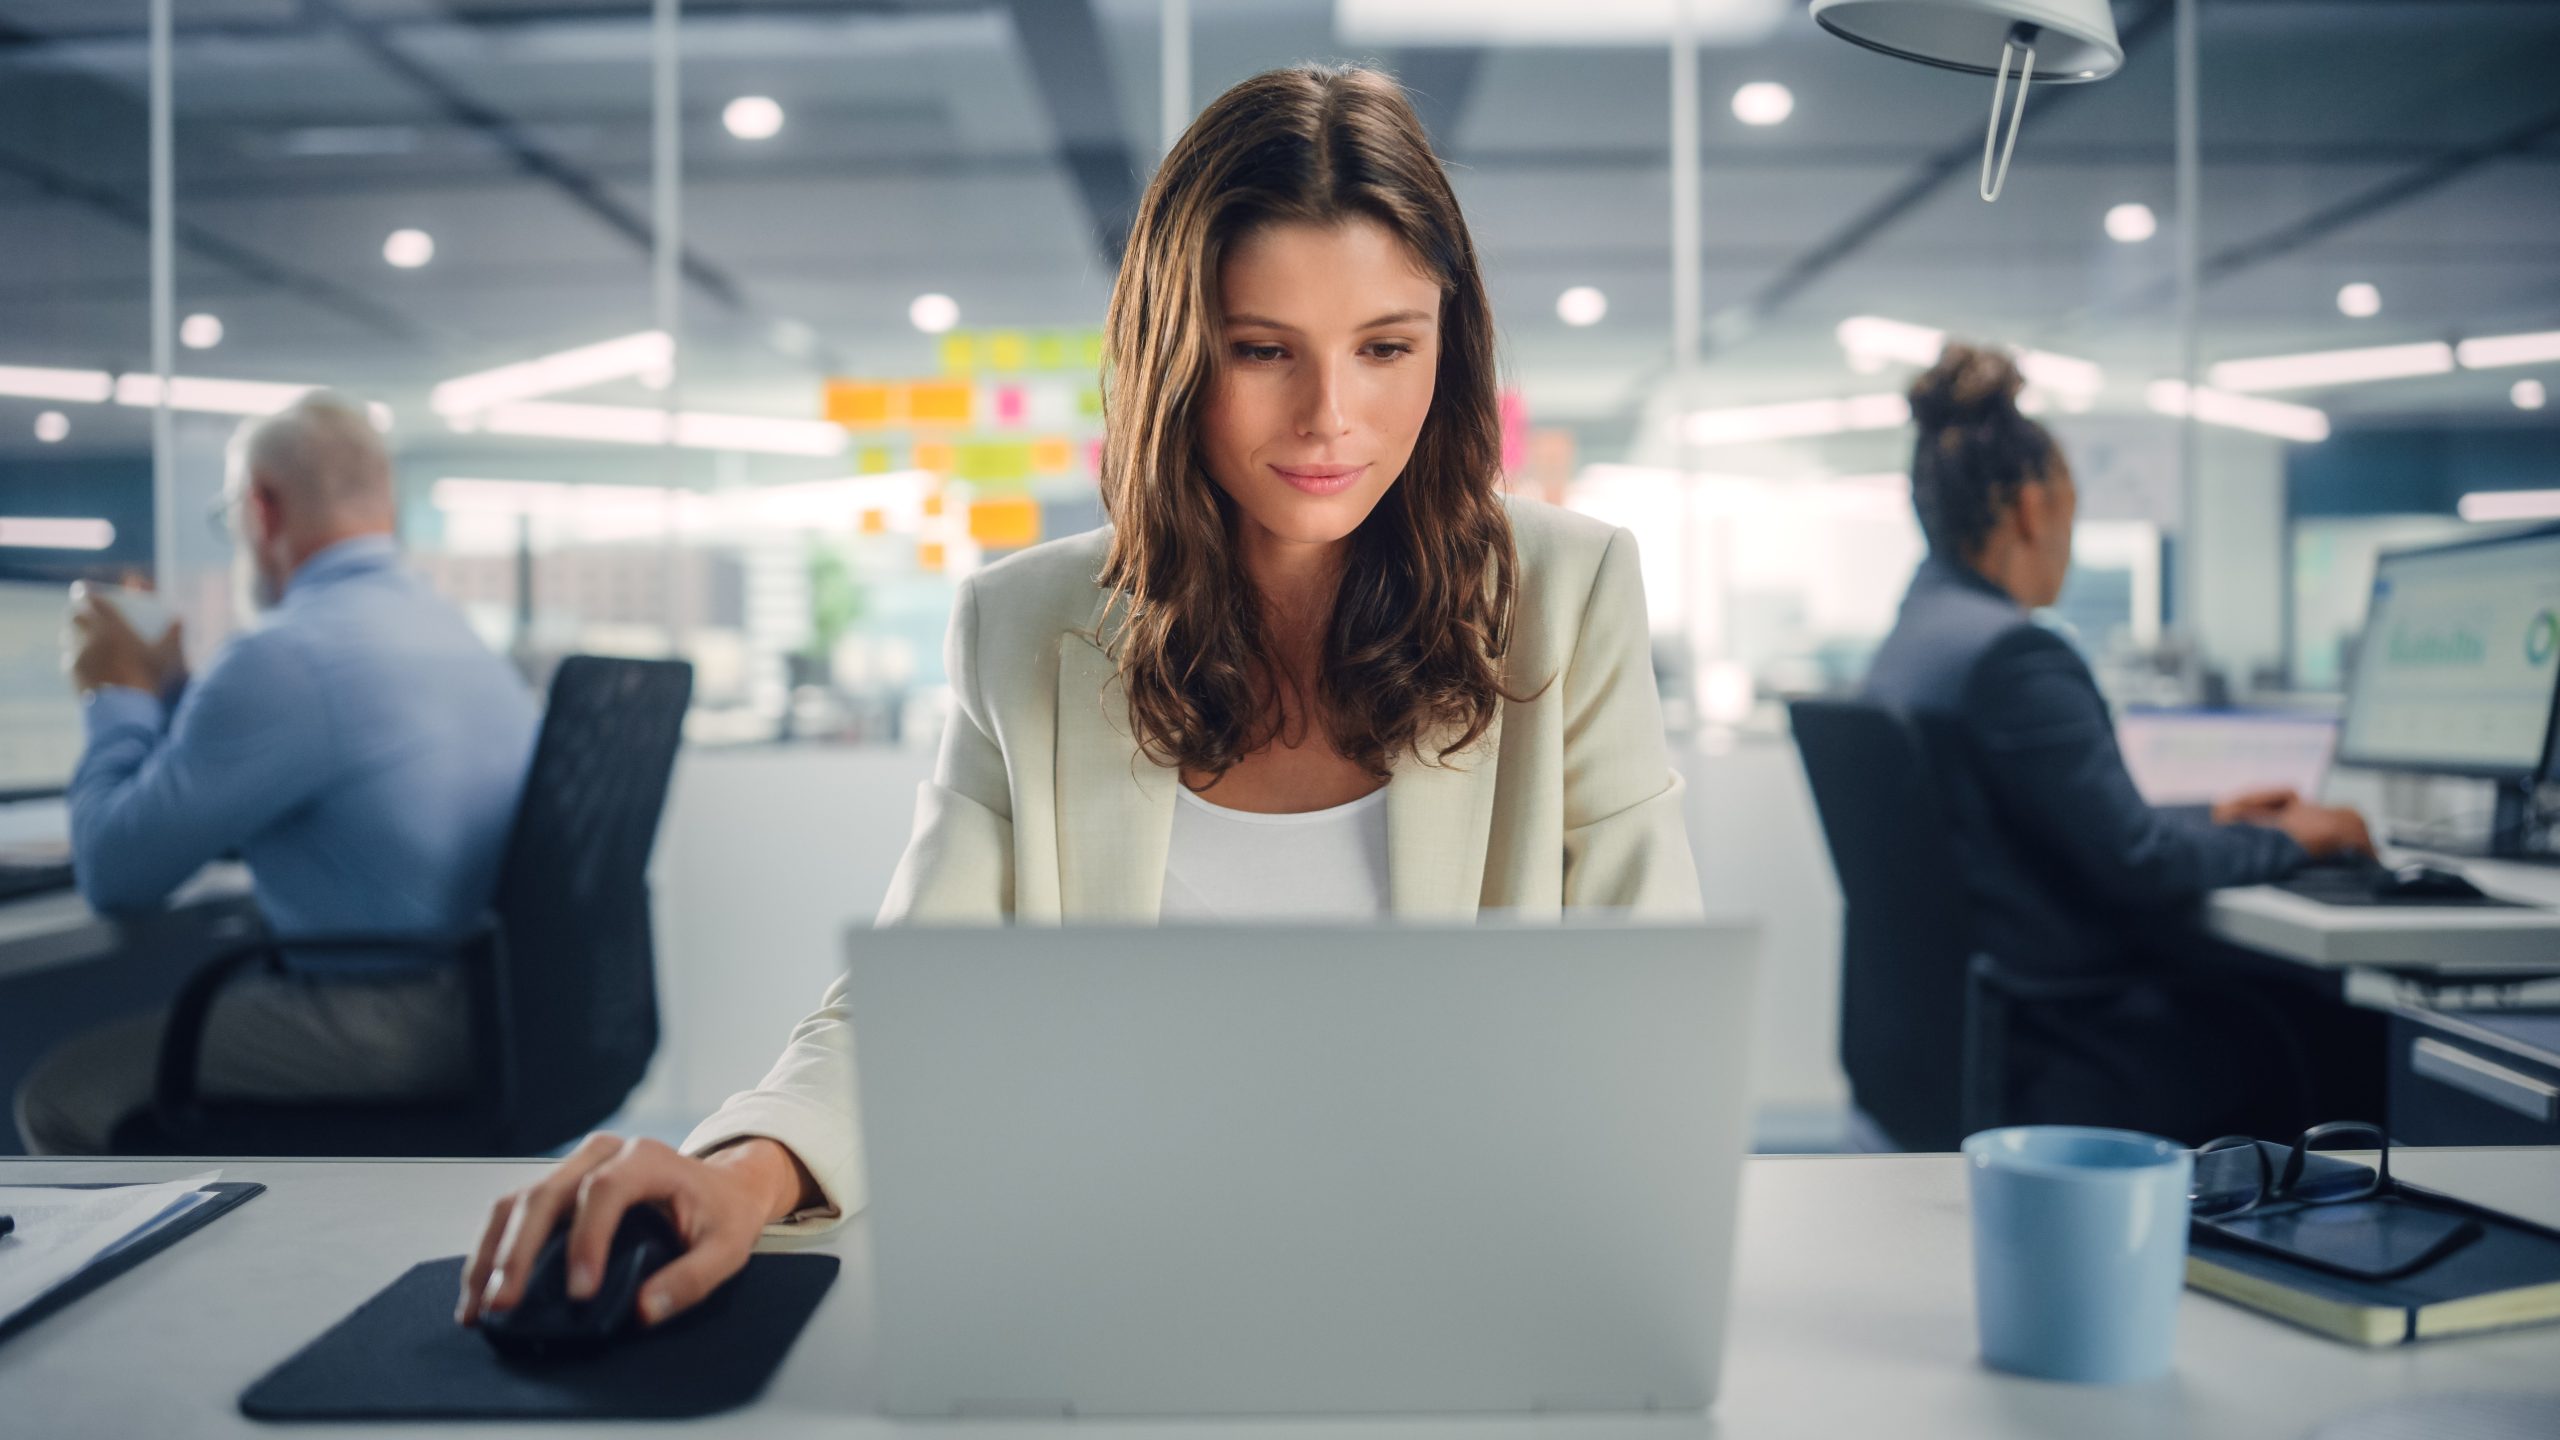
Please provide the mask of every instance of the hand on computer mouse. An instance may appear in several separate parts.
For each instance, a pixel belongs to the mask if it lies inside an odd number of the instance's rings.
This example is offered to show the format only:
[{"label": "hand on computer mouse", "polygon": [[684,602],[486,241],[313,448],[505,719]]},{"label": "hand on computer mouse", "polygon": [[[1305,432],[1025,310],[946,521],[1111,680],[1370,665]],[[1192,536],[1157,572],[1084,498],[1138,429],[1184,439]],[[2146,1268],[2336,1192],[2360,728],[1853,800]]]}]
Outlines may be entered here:
[{"label": "hand on computer mouse", "polygon": [[2299,801],[2281,812],[2269,822],[2293,838],[2316,861],[2348,855],[2374,856],[2376,849],[2361,814],[2347,807],[2329,807]]},{"label": "hand on computer mouse", "polygon": [[809,1183],[789,1150],[770,1140],[750,1139],[696,1159],[660,1142],[598,1133],[589,1138],[535,1185],[503,1197],[494,1206],[464,1275],[455,1319],[464,1325],[517,1304],[544,1243],[566,1215],[569,1298],[583,1300],[595,1295],[610,1243],[625,1212],[636,1204],[657,1203],[670,1214],[687,1250],[652,1276],[636,1299],[642,1322],[655,1325],[699,1301],[743,1267],[763,1227],[800,1207]]}]

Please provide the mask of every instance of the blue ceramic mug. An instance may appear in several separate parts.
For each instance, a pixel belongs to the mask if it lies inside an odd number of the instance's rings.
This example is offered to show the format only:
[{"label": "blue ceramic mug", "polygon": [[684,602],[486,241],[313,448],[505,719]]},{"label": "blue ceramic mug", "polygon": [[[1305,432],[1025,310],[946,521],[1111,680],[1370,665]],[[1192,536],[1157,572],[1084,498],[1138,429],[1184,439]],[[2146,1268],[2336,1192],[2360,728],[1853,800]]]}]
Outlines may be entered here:
[{"label": "blue ceramic mug", "polygon": [[1969,1176],[1979,1331],[1984,1361],[1995,1368],[2040,1378],[2108,1384],[2149,1379],[2169,1370],[2184,1272],[2193,1155],[2170,1140],[2132,1131],[2072,1126],[2023,1126],[1980,1132],[1962,1142]]}]

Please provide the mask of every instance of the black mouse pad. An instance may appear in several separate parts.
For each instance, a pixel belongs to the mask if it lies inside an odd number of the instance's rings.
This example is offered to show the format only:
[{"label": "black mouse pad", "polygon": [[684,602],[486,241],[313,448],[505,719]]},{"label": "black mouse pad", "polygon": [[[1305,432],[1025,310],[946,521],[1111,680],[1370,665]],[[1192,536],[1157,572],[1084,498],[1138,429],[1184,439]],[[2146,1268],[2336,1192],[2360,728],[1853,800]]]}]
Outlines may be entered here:
[{"label": "black mouse pad", "polygon": [[459,1256],[420,1263],[248,1389],[239,1400],[243,1413],[260,1420],[572,1419],[678,1419],[712,1415],[746,1405],[762,1391],[837,1276],[838,1258],[820,1255],[757,1255],[738,1275],[696,1309],[590,1356],[539,1363],[505,1360],[476,1330],[457,1325],[453,1315],[463,1261]]}]

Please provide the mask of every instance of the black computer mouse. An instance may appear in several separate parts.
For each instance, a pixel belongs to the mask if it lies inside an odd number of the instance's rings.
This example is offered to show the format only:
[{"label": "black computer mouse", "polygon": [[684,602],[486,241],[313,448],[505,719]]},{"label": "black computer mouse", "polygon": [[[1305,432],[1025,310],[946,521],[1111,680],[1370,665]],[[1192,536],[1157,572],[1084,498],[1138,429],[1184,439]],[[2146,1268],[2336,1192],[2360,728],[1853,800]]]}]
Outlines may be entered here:
[{"label": "black computer mouse", "polygon": [[484,1313],[477,1325],[484,1338],[509,1359],[548,1360],[591,1354],[643,1328],[636,1309],[641,1287],[652,1274],[685,1252],[686,1247],[672,1220],[654,1205],[642,1204],[628,1210],[616,1228],[597,1290],[588,1300],[573,1300],[568,1296],[567,1225],[556,1228],[540,1248],[521,1298],[511,1310]]},{"label": "black computer mouse", "polygon": [[2483,897],[2483,892],[2460,873],[2420,863],[2412,863],[2390,869],[2375,877],[2374,892],[2378,897],[2405,899],[2470,899]]}]

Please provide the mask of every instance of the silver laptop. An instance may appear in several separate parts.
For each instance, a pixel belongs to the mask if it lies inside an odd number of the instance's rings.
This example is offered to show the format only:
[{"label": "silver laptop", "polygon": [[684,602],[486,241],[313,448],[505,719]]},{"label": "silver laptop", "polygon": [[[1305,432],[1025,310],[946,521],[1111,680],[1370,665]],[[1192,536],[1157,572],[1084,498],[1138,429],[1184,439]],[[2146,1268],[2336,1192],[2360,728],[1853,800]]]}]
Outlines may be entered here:
[{"label": "silver laptop", "polygon": [[895,1415],[1242,1415],[1702,1409],[1715,1396],[1731,1267],[1756,932],[1751,926],[1575,926],[1531,928],[885,929],[848,936],[884,1410]]}]

